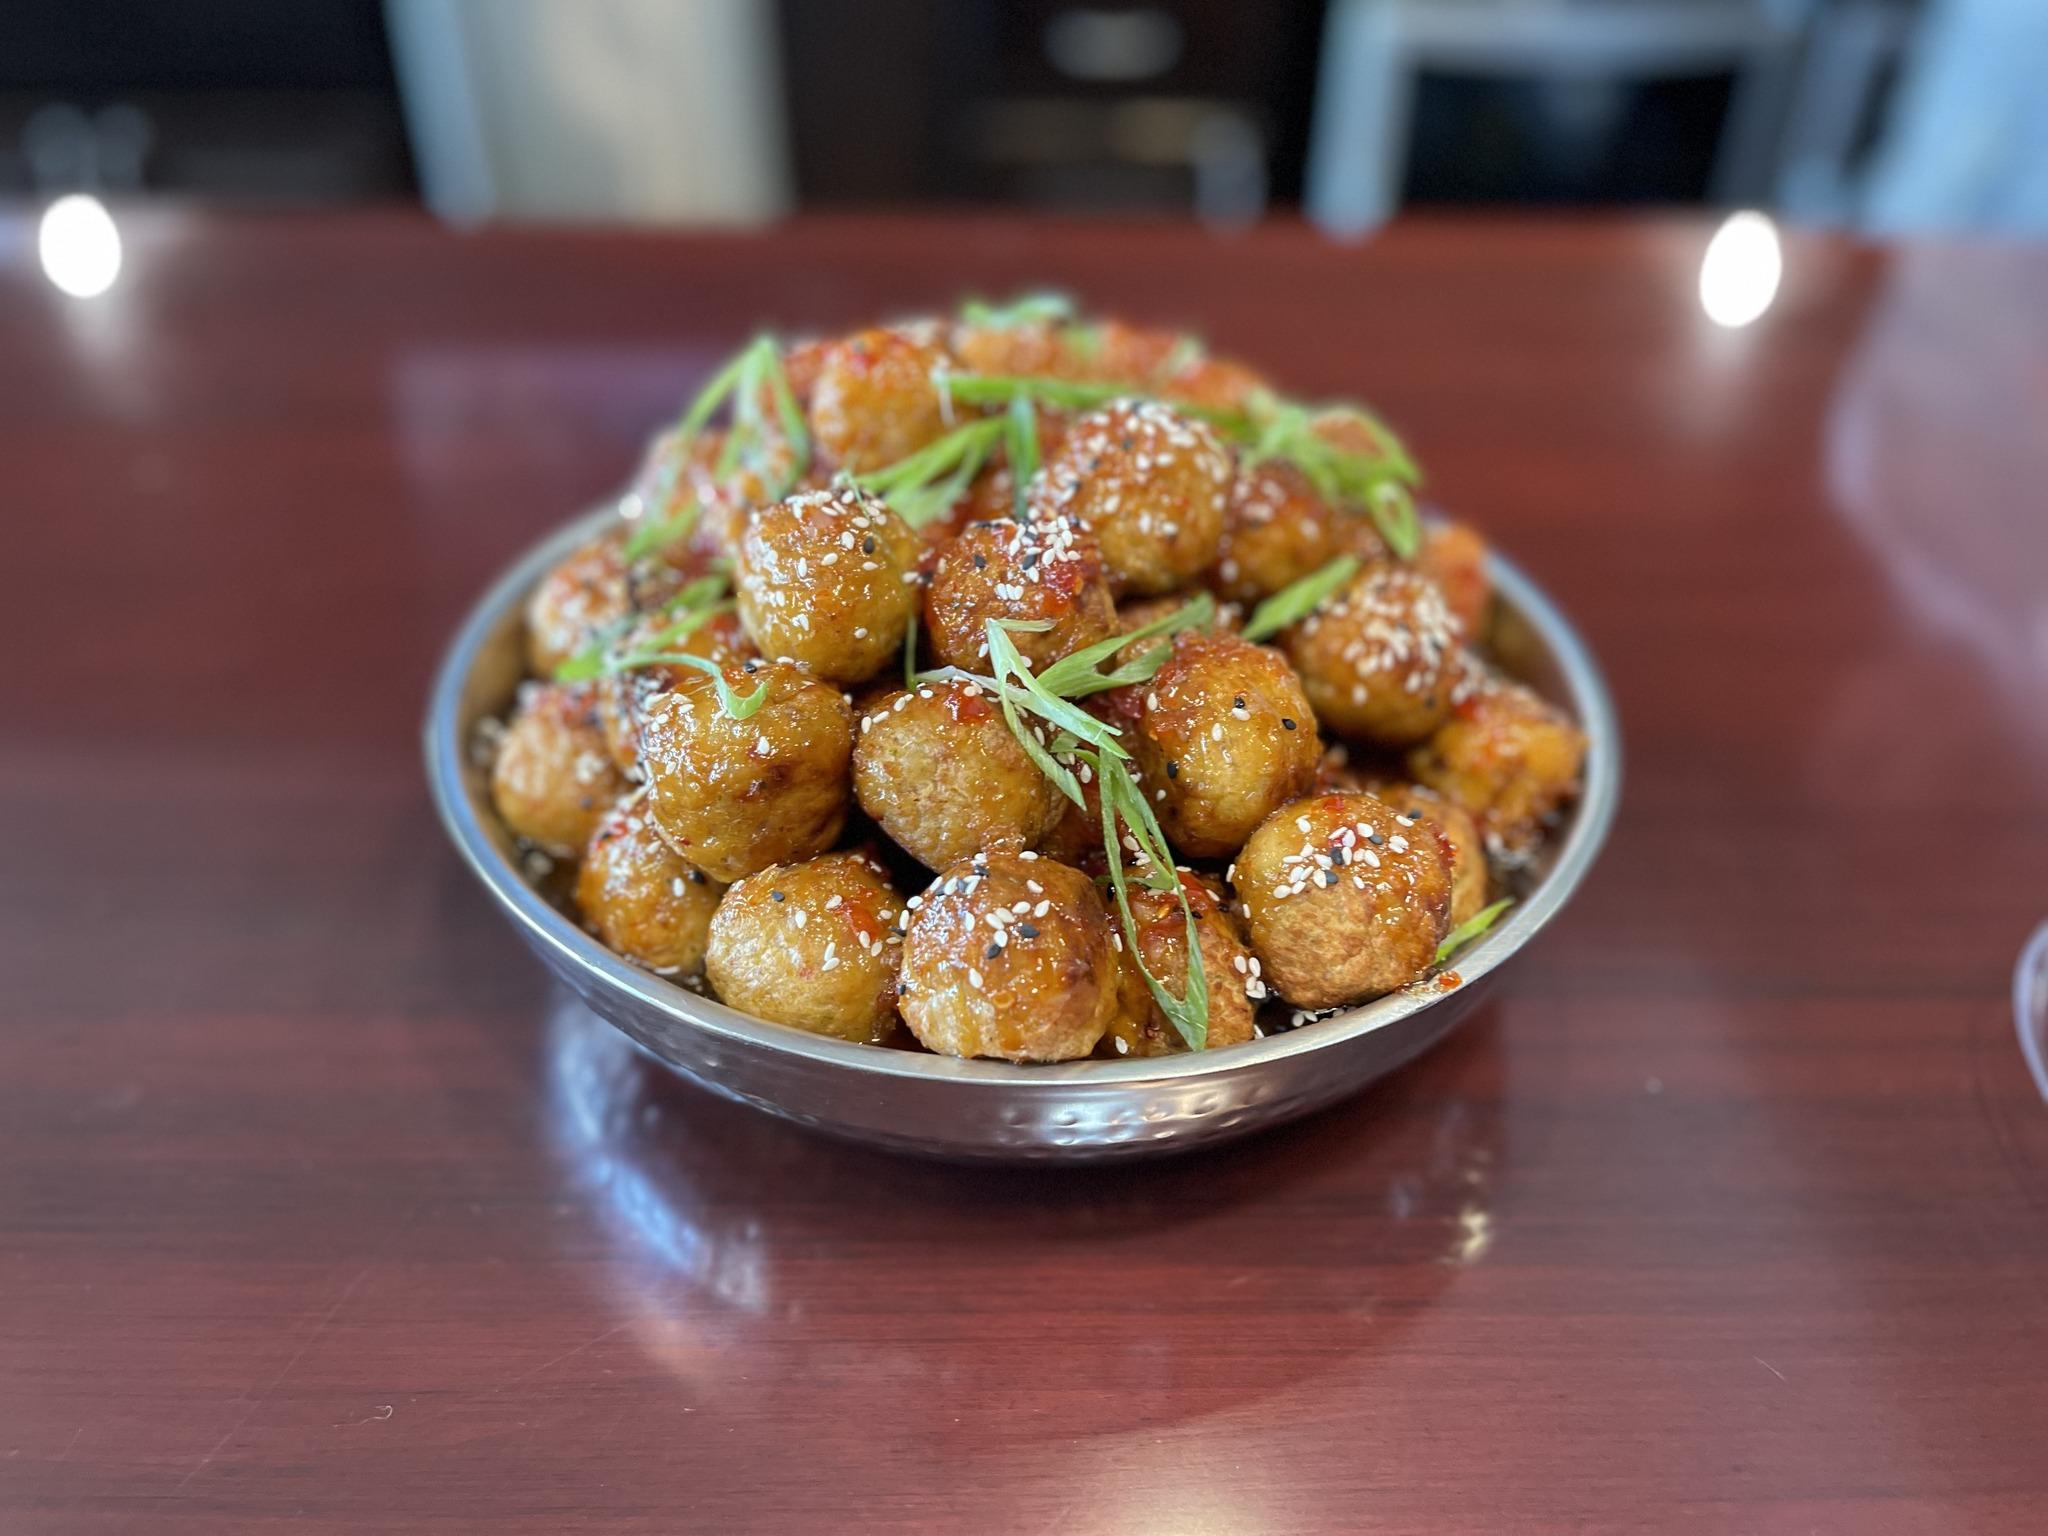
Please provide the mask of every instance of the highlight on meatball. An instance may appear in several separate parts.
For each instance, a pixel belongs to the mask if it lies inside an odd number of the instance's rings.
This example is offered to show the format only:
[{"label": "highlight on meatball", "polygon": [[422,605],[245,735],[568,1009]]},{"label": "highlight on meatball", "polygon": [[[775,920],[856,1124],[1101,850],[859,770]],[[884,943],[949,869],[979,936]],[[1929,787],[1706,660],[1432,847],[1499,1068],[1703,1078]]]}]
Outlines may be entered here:
[{"label": "highlight on meatball", "polygon": [[994,696],[970,679],[933,680],[886,696],[862,714],[852,756],[854,791],[863,810],[900,846],[931,870],[942,870],[986,849],[1007,847],[1014,851],[1034,847],[1058,825],[1068,801],[1031,759],[1010,729]]},{"label": "highlight on meatball", "polygon": [[1485,671],[1481,663],[1470,661],[1469,693],[1458,701],[1442,727],[1407,756],[1410,775],[1470,814],[1481,830],[1491,856],[1513,866],[1531,855],[1549,818],[1577,794],[1588,741],[1582,731],[1560,711],[1527,688]]},{"label": "highlight on meatball", "polygon": [[649,788],[648,813],[661,836],[683,857],[716,879],[732,882],[772,864],[808,858],[830,849],[844,827],[850,788],[851,708],[839,690],[786,663],[726,663],[721,674],[728,695],[752,711],[737,719],[722,701],[718,678],[695,671],[645,705],[641,726],[641,765]]},{"label": "highlight on meatball", "polygon": [[1450,929],[1452,854],[1436,828],[1367,794],[1339,792],[1305,798],[1276,810],[1248,841],[1229,873],[1266,983],[1296,1007],[1312,1009],[1366,1001],[1418,980],[1432,969],[1437,947]]},{"label": "highlight on meatball", "polygon": [[1322,750],[1313,712],[1292,669],[1278,652],[1226,632],[1185,631],[1174,636],[1171,654],[1146,686],[1129,690],[1142,699],[1134,730],[1124,733],[1163,831],[1174,848],[1189,858],[1223,858],[1235,853],[1273,810],[1312,789]]},{"label": "highlight on meatball", "polygon": [[710,924],[724,887],[678,856],[658,835],[645,813],[645,795],[643,790],[625,798],[604,816],[589,840],[573,892],[585,926],[613,951],[663,976],[690,978],[703,969]]},{"label": "highlight on meatball", "polygon": [[1427,737],[1449,714],[1460,648],[1459,627],[1432,581],[1413,570],[1384,564],[1363,570],[1344,590],[1281,637],[1320,720],[1333,731],[1389,747],[1407,745]]},{"label": "highlight on meatball", "polygon": [[729,1006],[776,1023],[855,1042],[880,1043],[894,1031],[901,902],[881,864],[864,853],[849,850],[796,863],[772,865],[736,882],[726,891],[710,921],[706,974],[717,996]]},{"label": "highlight on meatball", "polygon": [[1089,526],[1099,540],[1113,589],[1143,595],[1170,592],[1189,583],[1216,561],[1233,473],[1232,459],[1207,426],[1156,401],[1119,401],[1080,418],[1031,490],[1030,511],[1040,517],[1073,516]]},{"label": "highlight on meatball", "polygon": [[912,1032],[927,1049],[943,1054],[1027,1062],[1077,1059],[1091,1054],[1117,1015],[1122,989],[1110,919],[1093,883],[1077,869],[1028,853],[989,853],[954,865],[919,897],[913,898],[904,938],[899,1007]]},{"label": "highlight on meatball", "polygon": [[881,501],[850,487],[799,493],[754,514],[739,544],[735,593],[743,623],[764,655],[796,661],[821,678],[844,684],[864,682],[893,662],[902,650],[908,623],[920,596],[915,584],[920,545],[917,535]]},{"label": "highlight on meatball", "polygon": [[839,467],[858,475],[896,463],[936,440],[949,429],[933,374],[948,361],[930,326],[865,330],[828,346],[818,359],[816,376],[810,391],[810,427],[820,449]]},{"label": "highlight on meatball", "polygon": [[[1118,955],[1122,984],[1122,1005],[1104,1041],[1106,1055],[1154,1057],[1187,1051],[1188,1046],[1147,985],[1146,970],[1174,997],[1185,997],[1188,972],[1186,916],[1176,895],[1132,884],[1127,891],[1138,944],[1135,956],[1127,945]],[[1259,961],[1251,953],[1240,924],[1208,882],[1183,872],[1180,877],[1195,919],[1208,1003],[1206,1050],[1245,1043],[1256,1037],[1254,1008],[1267,995]]]},{"label": "highlight on meatball", "polygon": [[607,809],[626,787],[626,780],[609,755],[591,684],[529,683],[521,689],[519,703],[502,736],[492,768],[491,787],[494,805],[507,827],[555,859],[571,859],[580,853]]},{"label": "highlight on meatball", "polygon": [[941,664],[982,672],[988,661],[986,621],[992,618],[1050,627],[1013,630],[1010,637],[1034,672],[1073,652],[1117,634],[1115,609],[1096,540],[1071,518],[1001,519],[968,525],[935,561],[924,603],[925,632]]}]

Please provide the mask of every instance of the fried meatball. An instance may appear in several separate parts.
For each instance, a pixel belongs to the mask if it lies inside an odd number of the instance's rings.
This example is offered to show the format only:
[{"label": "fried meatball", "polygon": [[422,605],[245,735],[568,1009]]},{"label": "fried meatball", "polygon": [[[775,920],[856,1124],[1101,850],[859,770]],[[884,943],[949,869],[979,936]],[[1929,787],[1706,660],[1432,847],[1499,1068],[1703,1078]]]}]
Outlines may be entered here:
[{"label": "fried meatball", "polygon": [[774,863],[808,858],[829,848],[843,828],[848,800],[852,710],[841,692],[788,663],[727,663],[723,675],[731,691],[744,699],[765,687],[765,698],[751,716],[736,720],[722,707],[714,678],[692,669],[670,690],[646,702],[641,719],[641,764],[649,786],[648,812],[661,836],[685,858],[716,879],[730,882]]},{"label": "fried meatball", "polygon": [[853,782],[859,803],[893,840],[931,870],[943,869],[986,849],[1006,846],[1014,850],[1034,847],[1057,825],[1067,801],[1016,740],[994,698],[972,680],[935,681],[886,697],[862,716],[853,751]]},{"label": "fried meatball", "polygon": [[1487,546],[1483,536],[1466,523],[1442,523],[1426,528],[1414,565],[1435,583],[1468,643],[1479,643],[1487,634],[1492,598],[1492,584],[1486,568]]},{"label": "fried meatball", "polygon": [[[1187,1045],[1150,990],[1143,971],[1147,968],[1173,996],[1184,996],[1187,974],[1186,917],[1175,895],[1132,884],[1128,892],[1143,970],[1128,945],[1118,953],[1123,1002],[1103,1044],[1117,1056],[1155,1057],[1187,1050]],[[1207,1049],[1245,1043],[1254,1038],[1254,1002],[1266,992],[1238,921],[1207,882],[1185,873],[1180,878],[1194,916],[1208,998]],[[1121,916],[1112,908],[1112,922]]]},{"label": "fried meatball", "polygon": [[1135,730],[1124,733],[1164,832],[1175,848],[1190,858],[1222,858],[1234,853],[1273,810],[1311,790],[1322,751],[1315,718],[1291,668],[1277,652],[1228,633],[1189,630],[1174,636],[1171,655],[1144,688]]},{"label": "fried meatball", "polygon": [[1404,815],[1368,794],[1340,792],[1307,797],[1277,810],[1248,840],[1230,875],[1247,920],[1253,950],[1263,963],[1263,980],[1298,1008],[1319,1008],[1365,1001],[1417,980],[1432,968],[1436,948],[1450,928],[1452,854],[1433,824]]},{"label": "fried meatball", "polygon": [[710,922],[706,974],[719,998],[729,1006],[770,1021],[855,1042],[880,1042],[894,1029],[901,901],[878,862],[859,852],[839,852],[797,863],[773,865],[736,882],[725,894]]},{"label": "fried meatball", "polygon": [[1366,569],[1345,589],[1283,635],[1283,643],[1322,722],[1333,730],[1384,745],[1406,745],[1428,736],[1449,712],[1460,639],[1458,626],[1433,583],[1411,569],[1381,565]]},{"label": "fried meatball", "polygon": [[1563,714],[1527,688],[1481,671],[1474,661],[1469,694],[1455,704],[1450,716],[1428,741],[1410,752],[1407,766],[1414,779],[1439,792],[1475,819],[1491,856],[1513,864],[1533,852],[1545,820],[1577,795],[1587,744],[1585,734]]},{"label": "fried meatball", "polygon": [[764,655],[797,661],[821,678],[847,685],[867,680],[899,656],[917,593],[914,576],[920,547],[916,534],[880,500],[850,489],[800,493],[754,514],[741,541],[736,574],[736,598],[745,625]]},{"label": "fried meatball", "polygon": [[1234,476],[1213,580],[1220,595],[1245,604],[1260,601],[1348,552],[1372,563],[1386,558],[1386,546],[1365,514],[1349,507],[1334,507],[1323,499],[1300,469],[1285,460],[1273,459],[1254,464],[1240,463]]},{"label": "fried meatball", "polygon": [[1031,489],[1030,510],[1035,517],[1076,516],[1089,526],[1099,540],[1113,589],[1143,595],[1169,592],[1186,585],[1216,562],[1233,470],[1231,457],[1207,426],[1155,401],[1119,401],[1081,418]]},{"label": "fried meatball", "polygon": [[987,666],[986,620],[993,618],[1052,623],[1048,630],[1012,630],[1010,639],[1034,670],[1116,633],[1115,610],[1096,541],[1071,518],[1023,521],[1004,519],[969,525],[937,557],[924,601],[925,630],[935,655],[944,664],[979,672]]},{"label": "fried meatball", "polygon": [[1051,320],[1033,319],[1011,323],[961,322],[950,328],[949,349],[962,372],[1003,376],[1055,377],[1071,370],[1071,360],[1065,338],[1065,327]]},{"label": "fried meatball", "polygon": [[[649,699],[675,686],[691,669],[679,664],[659,664],[603,674],[595,682],[597,706],[609,753],[623,772],[637,767],[640,748],[640,718]],[[734,611],[713,614],[684,635],[669,635],[679,616],[657,610],[640,618],[622,634],[615,647],[621,655],[647,649],[659,640],[664,653],[696,655],[720,662],[744,661],[759,655]]]},{"label": "fried meatball", "polygon": [[1488,893],[1488,867],[1480,830],[1472,817],[1441,794],[1425,786],[1402,780],[1378,779],[1366,783],[1366,790],[1399,812],[1421,817],[1435,826],[1452,852],[1452,888],[1450,923],[1454,928],[1471,918],[1486,905]]},{"label": "fried meatball", "polygon": [[546,678],[632,612],[622,531],[612,531],[578,548],[544,575],[529,596],[525,612],[527,657],[531,672]]},{"label": "fried meatball", "polygon": [[605,812],[627,785],[608,753],[591,684],[530,683],[521,688],[517,706],[500,742],[490,778],[497,814],[511,830],[555,858],[571,858],[581,852]]},{"label": "fried meatball", "polygon": [[1242,410],[1256,393],[1270,388],[1267,381],[1256,371],[1234,360],[1212,356],[1198,349],[1191,355],[1169,357],[1154,382],[1157,392],[1173,400],[1218,410]]},{"label": "fried meatball", "polygon": [[819,360],[810,398],[810,427],[820,447],[835,464],[858,475],[901,461],[932,442],[949,430],[932,372],[947,360],[929,327],[866,330],[830,345]]},{"label": "fried meatball", "polygon": [[1071,867],[1032,854],[989,854],[955,865],[914,901],[903,947],[901,1011],[920,1043],[940,1054],[1025,1061],[1067,1060],[1089,1055],[1117,1015],[1121,980],[1108,916],[1091,880]]},{"label": "fried meatball", "polygon": [[709,927],[723,888],[677,855],[659,836],[645,814],[644,791],[621,800],[599,823],[586,848],[573,894],[585,925],[611,950],[662,975],[691,977],[703,968]]}]

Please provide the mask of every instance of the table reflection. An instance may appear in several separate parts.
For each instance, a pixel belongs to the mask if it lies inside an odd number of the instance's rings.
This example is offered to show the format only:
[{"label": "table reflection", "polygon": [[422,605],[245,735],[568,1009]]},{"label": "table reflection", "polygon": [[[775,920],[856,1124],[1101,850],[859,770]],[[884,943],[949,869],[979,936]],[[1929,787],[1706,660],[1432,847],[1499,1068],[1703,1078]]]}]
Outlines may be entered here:
[{"label": "table reflection", "polygon": [[[604,1233],[606,1288],[651,1355],[687,1385],[794,1411],[800,1398],[853,1382],[892,1401],[877,1437],[956,1432],[960,1403],[1048,1394],[1060,1412],[1026,1419],[1032,1433],[1060,1437],[1187,1421],[1292,1387],[1397,1334],[1466,1266],[1484,1262],[1492,1239],[1494,1182],[1502,1160],[1499,1094],[1430,1096],[1413,1086],[1414,1067],[1344,1107],[1222,1150],[1154,1163],[1073,1168],[966,1167],[919,1161],[823,1139],[686,1086],[566,994],[555,1003],[546,1040],[551,1143]],[[1231,1325],[1235,1312],[1299,1317],[1301,1348],[1256,1353]],[[1054,1352],[1031,1347],[1036,1329],[1059,1329],[1069,1362],[1075,1328],[1095,1334],[1087,1383],[1052,1378]],[[1482,1058],[1482,1081],[1499,1062],[1485,1011],[1446,1050]]]}]

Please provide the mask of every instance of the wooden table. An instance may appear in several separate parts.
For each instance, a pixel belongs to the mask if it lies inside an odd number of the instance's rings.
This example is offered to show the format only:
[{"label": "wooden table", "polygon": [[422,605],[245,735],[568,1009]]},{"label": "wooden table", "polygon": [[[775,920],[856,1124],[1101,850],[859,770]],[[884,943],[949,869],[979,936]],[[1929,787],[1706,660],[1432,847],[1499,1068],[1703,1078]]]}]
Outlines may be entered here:
[{"label": "wooden table", "polygon": [[[9,1532],[875,1531],[2044,1531],[2048,1529],[2048,1117],[2017,1052],[2006,995],[2017,950],[2048,904],[2048,252],[1791,241],[1780,300],[1753,328],[1718,331],[1696,301],[1706,224],[1428,222],[1345,247],[1290,227],[1224,240],[1166,228],[873,221],[802,223],[763,239],[446,233],[408,216],[264,222],[161,213],[127,219],[127,271],[105,299],[67,300],[37,274],[27,220],[2,225],[0,460],[6,466],[0,825],[0,1523]],[[762,317],[807,329],[1047,280],[1149,319],[1187,319],[1306,392],[1361,393],[1405,428],[1444,504],[1485,524],[1576,615],[1608,666],[1628,732],[1624,810],[1590,885],[1471,1026],[1429,1058],[1333,1113],[1219,1155],[1112,1171],[1005,1173],[924,1165],[827,1143],[668,1081],[559,999],[444,846],[422,792],[415,729],[435,651],[487,576],[544,529],[619,482],[647,430]]]}]

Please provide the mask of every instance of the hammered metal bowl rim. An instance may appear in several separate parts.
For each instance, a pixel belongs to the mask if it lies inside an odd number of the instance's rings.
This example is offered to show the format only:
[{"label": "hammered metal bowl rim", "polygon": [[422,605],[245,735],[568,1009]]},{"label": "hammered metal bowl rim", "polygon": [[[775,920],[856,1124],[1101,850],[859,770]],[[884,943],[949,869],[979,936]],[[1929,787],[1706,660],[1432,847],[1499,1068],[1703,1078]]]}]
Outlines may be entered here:
[{"label": "hammered metal bowl rim", "polygon": [[[1450,996],[1425,982],[1298,1029],[1209,1053],[1120,1061],[1098,1059],[1037,1065],[962,1059],[839,1041],[748,1016],[630,964],[583,931],[529,885],[489,833],[467,788],[461,712],[467,685],[481,653],[545,571],[577,545],[597,535],[616,514],[608,505],[577,519],[536,543],[495,581],[466,617],[446,651],[430,693],[423,740],[427,778],[440,820],[462,858],[509,918],[588,980],[680,1022],[750,1048],[874,1075],[1023,1091],[1070,1092],[1078,1085],[1130,1088],[1223,1078],[1270,1063],[1311,1054],[1394,1024]],[[1466,986],[1474,985],[1520,950],[1568,900],[1591,867],[1609,831],[1618,804],[1621,773],[1619,726],[1611,698],[1590,650],[1540,588],[1498,552],[1489,554],[1490,573],[1500,598],[1520,614],[1551,654],[1589,745],[1583,793],[1547,874],[1486,934],[1459,953],[1454,967]]]}]

